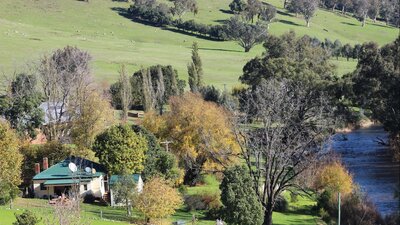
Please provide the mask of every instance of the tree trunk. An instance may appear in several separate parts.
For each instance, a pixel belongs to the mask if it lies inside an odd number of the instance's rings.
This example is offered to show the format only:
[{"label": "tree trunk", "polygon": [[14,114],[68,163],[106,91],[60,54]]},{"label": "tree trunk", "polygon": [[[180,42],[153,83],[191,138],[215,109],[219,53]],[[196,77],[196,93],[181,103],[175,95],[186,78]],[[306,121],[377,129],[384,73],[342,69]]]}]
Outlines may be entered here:
[{"label": "tree trunk", "polygon": [[244,49],[245,47],[245,52],[249,52],[251,48],[250,46],[245,46]]},{"label": "tree trunk", "polygon": [[345,6],[343,4],[342,9],[342,14],[345,14]]},{"label": "tree trunk", "polygon": [[310,21],[308,19],[306,22],[307,27],[310,27]]},{"label": "tree trunk", "polygon": [[[272,212],[273,214],[272,206],[267,206],[267,209],[265,209],[264,214],[265,212],[264,217],[263,225],[272,225]],[[268,205],[270,205],[269,202]]]},{"label": "tree trunk", "polygon": [[200,179],[200,177],[201,169],[195,168],[190,168],[192,169],[187,169],[184,178],[184,184],[187,185],[191,186],[195,186]]},{"label": "tree trunk", "polygon": [[362,27],[364,27],[365,26],[366,18],[364,15],[362,22]]},{"label": "tree trunk", "polygon": [[334,4],[332,8],[332,10],[333,12],[336,7],[336,4]]}]

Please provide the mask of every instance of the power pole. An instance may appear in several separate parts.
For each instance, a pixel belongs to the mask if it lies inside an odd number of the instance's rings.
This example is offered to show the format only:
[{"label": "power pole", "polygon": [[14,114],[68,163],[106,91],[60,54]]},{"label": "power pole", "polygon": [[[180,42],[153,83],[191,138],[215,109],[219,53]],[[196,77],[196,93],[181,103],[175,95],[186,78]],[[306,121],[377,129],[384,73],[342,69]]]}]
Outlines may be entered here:
[{"label": "power pole", "polygon": [[341,196],[339,191],[338,193],[338,225],[340,225],[341,215]]},{"label": "power pole", "polygon": [[160,143],[165,145],[166,151],[169,152],[169,144],[174,142],[170,141],[162,141],[164,142],[160,142]]}]

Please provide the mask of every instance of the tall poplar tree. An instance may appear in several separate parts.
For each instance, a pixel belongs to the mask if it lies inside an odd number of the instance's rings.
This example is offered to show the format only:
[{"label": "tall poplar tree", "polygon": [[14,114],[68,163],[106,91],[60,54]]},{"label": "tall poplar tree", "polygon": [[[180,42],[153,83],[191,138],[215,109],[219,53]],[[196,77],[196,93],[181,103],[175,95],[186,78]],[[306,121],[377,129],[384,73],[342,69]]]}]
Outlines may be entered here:
[{"label": "tall poplar tree", "polygon": [[200,89],[204,84],[203,79],[203,75],[202,62],[200,56],[198,52],[198,46],[197,42],[194,42],[192,46],[192,62],[189,63],[188,67],[189,81],[189,85],[192,92],[198,92]]}]

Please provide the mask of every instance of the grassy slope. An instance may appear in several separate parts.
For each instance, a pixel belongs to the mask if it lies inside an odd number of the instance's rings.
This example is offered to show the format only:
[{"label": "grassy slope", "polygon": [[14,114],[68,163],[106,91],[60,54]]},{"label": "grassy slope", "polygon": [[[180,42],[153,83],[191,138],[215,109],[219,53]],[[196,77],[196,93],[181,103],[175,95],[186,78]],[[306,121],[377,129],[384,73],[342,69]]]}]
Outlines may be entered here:
[{"label": "grassy slope", "polygon": [[[316,203],[311,200],[306,198],[299,197],[299,201],[295,203],[290,203],[290,210],[285,213],[281,213],[275,212],[273,215],[274,224],[287,225],[316,225],[317,218],[309,213],[310,207]],[[82,204],[82,216],[84,222],[93,225],[109,225],[113,224],[117,225],[121,224],[122,225],[129,224],[126,219],[124,209],[117,209],[110,207],[99,206],[86,204]],[[7,206],[0,206],[0,225],[11,225],[15,220],[14,213],[21,213],[24,209],[28,209],[32,211],[41,218],[46,218],[51,209],[47,204],[47,200],[35,199],[28,199],[18,198],[14,204],[13,210],[9,210]],[[192,217],[192,213],[194,213],[198,219],[198,225],[214,225],[215,221],[204,219],[202,212],[187,212],[183,210],[179,210],[175,215],[168,219],[163,221],[163,224],[171,224],[171,222],[179,220],[191,221]],[[192,195],[204,193],[213,193],[219,191],[219,183],[214,176],[206,176],[204,186],[192,187],[188,189],[188,194]],[[134,212],[134,218],[140,218],[139,214]],[[100,218],[100,211],[103,211],[103,219]]]},{"label": "grassy slope", "polygon": [[[235,42],[218,42],[201,39],[191,36],[133,22],[117,13],[117,8],[127,8],[129,4],[110,0],[98,0],[87,3],[75,0],[1,0],[0,5],[0,69],[8,73],[13,70],[22,71],[21,66],[56,48],[62,47],[66,45],[74,45],[87,50],[94,56],[93,69],[97,80],[110,83],[116,80],[118,64],[123,63],[127,64],[131,72],[141,67],[156,64],[170,64],[177,68],[181,77],[186,78],[186,66],[190,58],[190,47],[193,41],[199,42],[200,50],[203,61],[206,82],[222,87],[224,83],[231,85],[235,84],[245,62],[262,52],[262,47],[258,46],[246,55]],[[393,41],[398,33],[397,29],[384,27],[380,24],[368,24],[363,29],[355,19],[339,16],[320,9],[312,21],[311,28],[305,28],[303,19],[280,13],[277,17],[278,22],[271,24],[270,33],[275,34],[281,34],[291,29],[300,34],[308,34],[322,39],[328,37],[332,40],[340,39],[342,43],[353,43],[374,40],[381,44]],[[190,14],[185,14],[185,19],[193,18],[204,23],[218,23],[232,16],[219,10],[227,10],[230,0],[213,1],[209,0],[198,0],[200,7],[200,13],[195,17]],[[339,62],[339,73],[351,71],[355,63]],[[283,12],[282,5],[282,0],[267,1],[277,6],[279,11]]]}]

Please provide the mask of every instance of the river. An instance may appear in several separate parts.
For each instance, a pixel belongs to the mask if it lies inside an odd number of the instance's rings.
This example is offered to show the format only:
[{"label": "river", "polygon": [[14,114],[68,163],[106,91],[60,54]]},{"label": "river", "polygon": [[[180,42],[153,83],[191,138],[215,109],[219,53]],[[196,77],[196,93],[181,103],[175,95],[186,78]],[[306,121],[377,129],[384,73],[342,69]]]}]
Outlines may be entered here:
[{"label": "river", "polygon": [[399,199],[394,199],[394,190],[400,178],[400,163],[392,162],[391,158],[387,151],[388,147],[377,142],[377,137],[387,142],[388,136],[381,126],[370,126],[372,127],[358,129],[351,132],[343,134],[337,134],[334,139],[332,146],[335,151],[341,155],[343,163],[344,163],[353,176],[354,181],[358,184],[363,192],[367,194],[382,215],[386,215],[399,210]]}]

